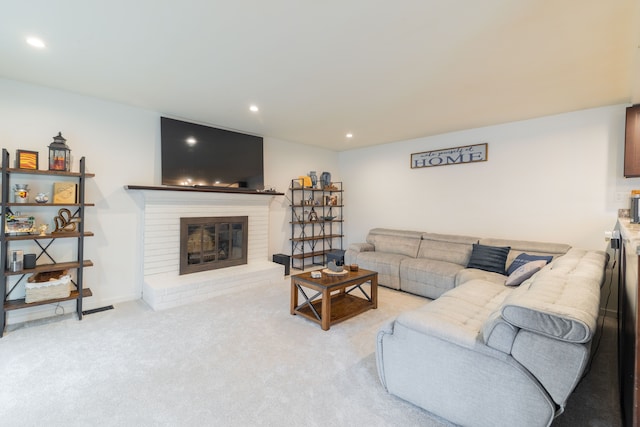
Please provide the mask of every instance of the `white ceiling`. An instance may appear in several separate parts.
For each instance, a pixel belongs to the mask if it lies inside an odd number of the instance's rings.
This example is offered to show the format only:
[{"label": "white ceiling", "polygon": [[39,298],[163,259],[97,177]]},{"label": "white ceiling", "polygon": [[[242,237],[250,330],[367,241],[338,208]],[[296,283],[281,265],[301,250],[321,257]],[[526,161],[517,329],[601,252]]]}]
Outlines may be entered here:
[{"label": "white ceiling", "polygon": [[[365,0],[34,0],[2,2],[0,9],[0,77],[71,91],[148,109],[177,118],[290,141],[342,150],[612,104],[640,102],[640,0],[399,0],[395,1]],[[38,35],[48,47],[39,51],[24,43],[28,35]],[[261,109],[253,114],[247,108],[255,102]],[[355,134],[351,141],[344,136],[348,132]]]}]

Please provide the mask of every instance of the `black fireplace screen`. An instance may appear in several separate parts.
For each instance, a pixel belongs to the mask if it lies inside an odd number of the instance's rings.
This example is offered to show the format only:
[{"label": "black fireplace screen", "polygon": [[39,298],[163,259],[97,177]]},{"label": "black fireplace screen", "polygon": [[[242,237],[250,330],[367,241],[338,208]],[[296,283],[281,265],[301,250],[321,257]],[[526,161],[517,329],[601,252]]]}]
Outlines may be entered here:
[{"label": "black fireplace screen", "polygon": [[180,275],[185,274],[239,265],[247,263],[247,234],[248,216],[235,216],[233,217],[208,217],[180,218]]}]

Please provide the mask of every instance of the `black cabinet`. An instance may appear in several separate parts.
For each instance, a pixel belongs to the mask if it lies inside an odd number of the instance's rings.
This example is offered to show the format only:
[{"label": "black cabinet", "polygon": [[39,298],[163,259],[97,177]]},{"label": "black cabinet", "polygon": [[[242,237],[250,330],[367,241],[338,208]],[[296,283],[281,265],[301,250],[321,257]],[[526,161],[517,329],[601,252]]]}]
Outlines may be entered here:
[{"label": "black cabinet", "polygon": [[639,104],[626,108],[625,146],[624,163],[624,177],[640,177],[640,104]]}]

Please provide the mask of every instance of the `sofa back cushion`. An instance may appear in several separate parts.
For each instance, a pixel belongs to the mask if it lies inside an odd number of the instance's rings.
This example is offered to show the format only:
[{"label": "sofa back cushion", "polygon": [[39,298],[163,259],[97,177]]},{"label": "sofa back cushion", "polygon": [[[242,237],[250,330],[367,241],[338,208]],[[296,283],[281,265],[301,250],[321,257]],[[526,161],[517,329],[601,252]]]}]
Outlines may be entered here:
[{"label": "sofa back cushion", "polygon": [[394,254],[399,254],[409,256],[415,258],[418,253],[420,242],[423,232],[404,230],[399,230],[379,228],[375,228],[370,230],[367,236],[367,243],[374,244],[376,252],[382,252]]},{"label": "sofa back cushion", "polygon": [[453,235],[430,233],[423,233],[418,254],[418,258],[424,258],[453,263],[466,266],[469,260],[472,250],[473,244],[478,242],[478,238],[469,236]]},{"label": "sofa back cushion", "polygon": [[479,242],[480,244],[493,246],[509,246],[511,249],[508,255],[505,268],[508,270],[515,258],[522,253],[526,253],[530,255],[550,255],[555,258],[565,254],[571,247],[571,245],[555,243],[517,240],[490,238],[482,238]]}]

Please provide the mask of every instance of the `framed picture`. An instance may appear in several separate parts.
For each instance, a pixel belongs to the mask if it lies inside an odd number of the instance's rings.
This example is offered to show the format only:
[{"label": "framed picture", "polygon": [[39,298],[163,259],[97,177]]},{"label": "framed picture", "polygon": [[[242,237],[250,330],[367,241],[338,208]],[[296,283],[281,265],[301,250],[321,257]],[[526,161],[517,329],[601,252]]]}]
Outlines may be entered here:
[{"label": "framed picture", "polygon": [[411,153],[411,168],[421,168],[445,165],[461,164],[487,161],[488,149],[488,143],[479,143],[481,144],[470,145],[416,153]]},{"label": "framed picture", "polygon": [[16,155],[16,167],[20,169],[28,169],[37,170],[39,167],[38,161],[38,157],[39,153],[35,151],[17,150]]},{"label": "framed picture", "polygon": [[73,182],[54,182],[53,187],[53,204],[73,204],[77,203],[77,184]]}]

